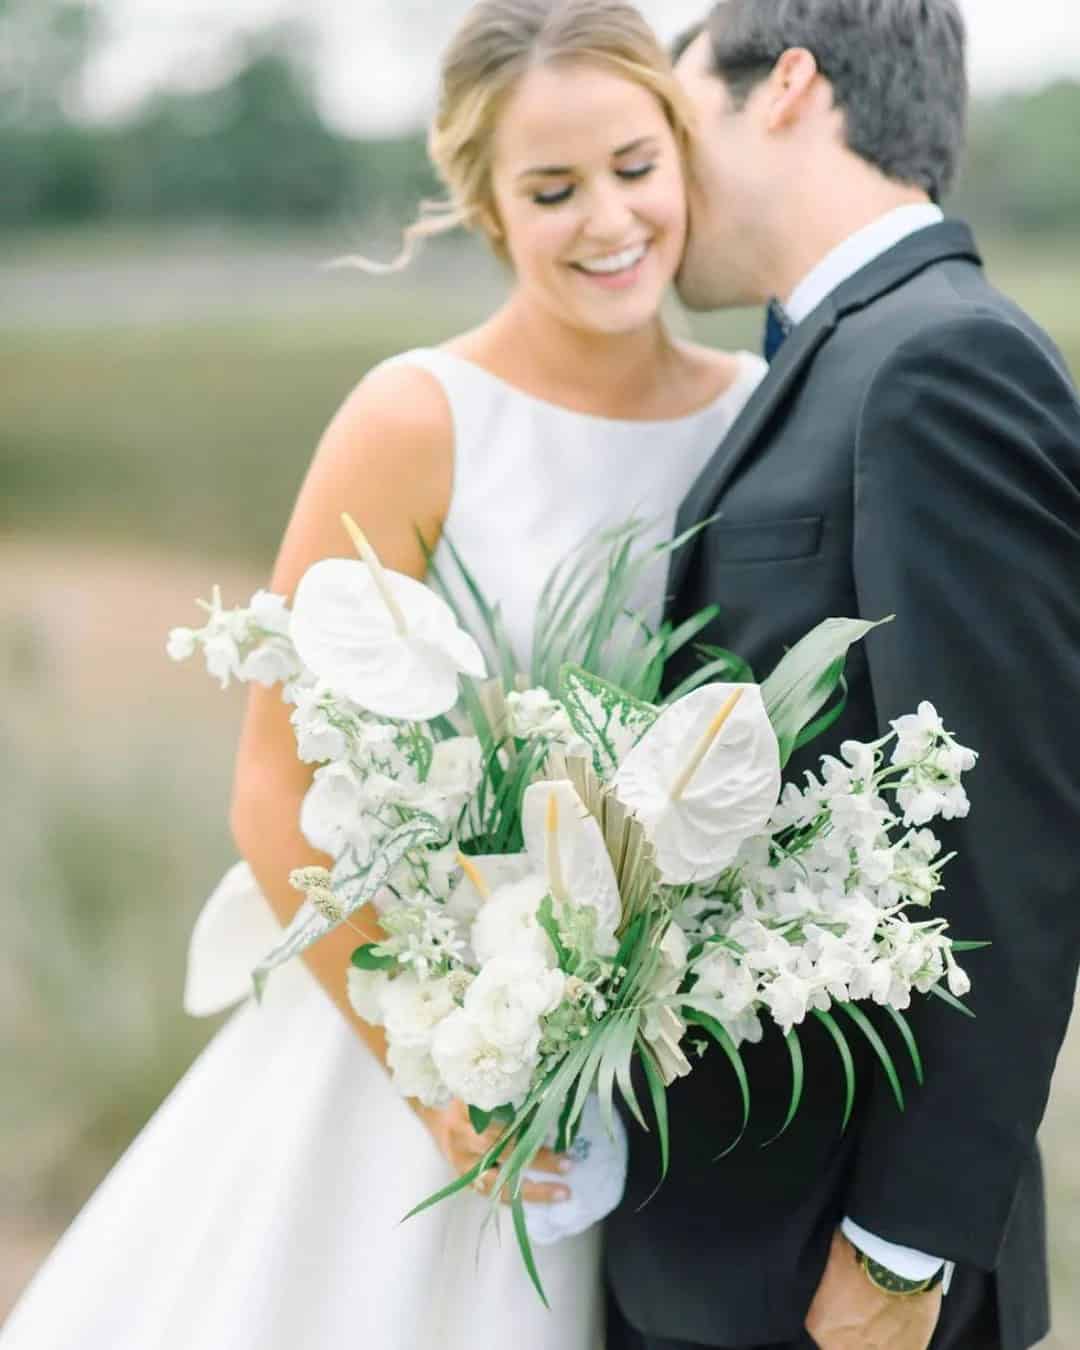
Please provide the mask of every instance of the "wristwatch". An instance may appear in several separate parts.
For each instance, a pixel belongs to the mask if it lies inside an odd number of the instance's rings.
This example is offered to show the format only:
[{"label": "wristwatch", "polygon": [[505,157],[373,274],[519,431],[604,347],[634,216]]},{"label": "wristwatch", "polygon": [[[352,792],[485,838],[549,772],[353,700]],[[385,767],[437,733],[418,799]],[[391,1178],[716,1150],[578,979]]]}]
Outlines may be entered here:
[{"label": "wristwatch", "polygon": [[905,1278],[898,1275],[857,1248],[855,1248],[857,1262],[871,1284],[881,1291],[891,1295],[905,1297],[928,1293],[944,1282],[945,1267],[944,1262],[938,1271],[928,1279],[920,1281]]}]

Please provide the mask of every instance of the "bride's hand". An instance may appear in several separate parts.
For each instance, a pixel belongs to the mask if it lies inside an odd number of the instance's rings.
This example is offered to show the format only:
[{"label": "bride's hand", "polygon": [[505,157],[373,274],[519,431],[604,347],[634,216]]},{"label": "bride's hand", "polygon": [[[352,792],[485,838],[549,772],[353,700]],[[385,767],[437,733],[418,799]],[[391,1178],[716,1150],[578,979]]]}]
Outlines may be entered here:
[{"label": "bride's hand", "polygon": [[[439,1149],[460,1177],[470,1171],[498,1139],[501,1128],[492,1125],[484,1134],[478,1134],[471,1126],[467,1105],[456,1099],[449,1106],[439,1109],[426,1107],[414,1102],[414,1108],[431,1133]],[[522,1187],[522,1198],[529,1203],[554,1204],[567,1200],[570,1193],[566,1184],[526,1181]],[[528,1170],[550,1173],[554,1176],[564,1175],[573,1168],[570,1159],[542,1148]],[[492,1168],[473,1183],[474,1189],[483,1194],[490,1194],[497,1172]],[[501,1198],[504,1204],[511,1203],[505,1187]]]}]

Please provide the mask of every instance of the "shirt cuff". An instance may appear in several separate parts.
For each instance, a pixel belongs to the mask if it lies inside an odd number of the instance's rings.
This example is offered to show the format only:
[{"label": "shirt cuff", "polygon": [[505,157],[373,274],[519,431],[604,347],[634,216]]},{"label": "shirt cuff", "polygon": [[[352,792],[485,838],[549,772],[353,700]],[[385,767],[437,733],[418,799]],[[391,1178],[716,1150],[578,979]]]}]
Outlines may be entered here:
[{"label": "shirt cuff", "polygon": [[946,1263],[943,1258],[934,1256],[887,1241],[861,1227],[849,1218],[845,1218],[841,1226],[841,1231],[851,1244],[871,1259],[905,1280],[924,1281],[931,1279],[942,1267],[946,1266],[946,1291],[952,1275],[952,1263]]}]

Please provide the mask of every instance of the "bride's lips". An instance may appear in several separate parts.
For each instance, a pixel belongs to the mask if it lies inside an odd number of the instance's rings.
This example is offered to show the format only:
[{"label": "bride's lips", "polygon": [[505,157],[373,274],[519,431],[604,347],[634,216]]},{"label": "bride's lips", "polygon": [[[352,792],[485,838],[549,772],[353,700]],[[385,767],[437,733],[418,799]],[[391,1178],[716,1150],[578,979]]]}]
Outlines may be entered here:
[{"label": "bride's lips", "polygon": [[621,290],[633,287],[639,279],[652,251],[652,240],[624,252],[641,250],[639,258],[630,265],[613,272],[597,272],[589,271],[580,263],[571,263],[570,267],[585,280],[608,290]]}]

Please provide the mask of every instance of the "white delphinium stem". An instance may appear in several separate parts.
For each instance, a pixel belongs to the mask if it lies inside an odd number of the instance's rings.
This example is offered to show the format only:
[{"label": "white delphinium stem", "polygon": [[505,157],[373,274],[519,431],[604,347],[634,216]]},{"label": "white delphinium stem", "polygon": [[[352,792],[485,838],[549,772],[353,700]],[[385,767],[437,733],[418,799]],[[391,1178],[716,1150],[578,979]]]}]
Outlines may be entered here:
[{"label": "white delphinium stem", "polygon": [[408,626],[404,612],[392,592],[380,559],[364,533],[348,513],[343,513],[342,520],[360,557],[370,568],[373,581],[389,612],[399,634],[403,637],[408,636]]}]

